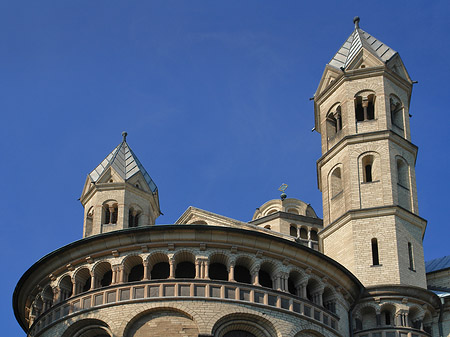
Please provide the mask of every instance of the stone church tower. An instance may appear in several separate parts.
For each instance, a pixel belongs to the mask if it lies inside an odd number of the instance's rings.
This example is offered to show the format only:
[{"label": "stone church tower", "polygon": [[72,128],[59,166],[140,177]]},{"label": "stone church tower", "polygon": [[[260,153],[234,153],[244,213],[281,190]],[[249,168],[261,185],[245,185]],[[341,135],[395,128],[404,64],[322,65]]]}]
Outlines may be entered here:
[{"label": "stone church tower", "polygon": [[127,132],[122,132],[123,140],[87,177],[80,200],[85,210],[83,237],[99,234],[121,229],[155,224],[155,220],[160,214],[158,191],[156,185],[129,146],[126,141]]},{"label": "stone church tower", "polygon": [[418,149],[411,141],[409,118],[409,105],[413,84],[398,53],[360,28],[357,16],[354,30],[326,67],[314,98],[315,106],[315,128],[321,135],[322,155],[317,163],[319,186],[323,196],[324,230],[319,233],[324,254],[341,263],[359,278],[366,287],[384,284],[410,285],[426,288],[424,259],[422,241],[427,221],[418,216],[418,208],[415,173],[414,168]]}]

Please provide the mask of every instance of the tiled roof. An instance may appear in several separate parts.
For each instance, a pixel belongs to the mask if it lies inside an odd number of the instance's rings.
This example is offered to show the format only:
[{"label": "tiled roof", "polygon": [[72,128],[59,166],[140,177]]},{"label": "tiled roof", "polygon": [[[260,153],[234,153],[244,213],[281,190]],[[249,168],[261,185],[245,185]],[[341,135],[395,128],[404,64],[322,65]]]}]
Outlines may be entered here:
[{"label": "tiled roof", "polygon": [[359,18],[355,18],[355,29],[328,64],[339,69],[347,67],[362,48],[363,47],[373,51],[376,56],[385,63],[391,59],[397,52],[380,41],[363,30],[359,28]]},{"label": "tiled roof", "polygon": [[425,264],[426,269],[426,273],[428,273],[441,270],[450,268],[450,255],[428,261]]},{"label": "tiled roof", "polygon": [[90,179],[96,183],[105,170],[111,167],[126,181],[140,171],[144,177],[147,184],[153,193],[154,193],[158,190],[156,185],[138,159],[129,146],[126,141],[126,133],[123,133],[124,137],[123,141],[89,174]]}]

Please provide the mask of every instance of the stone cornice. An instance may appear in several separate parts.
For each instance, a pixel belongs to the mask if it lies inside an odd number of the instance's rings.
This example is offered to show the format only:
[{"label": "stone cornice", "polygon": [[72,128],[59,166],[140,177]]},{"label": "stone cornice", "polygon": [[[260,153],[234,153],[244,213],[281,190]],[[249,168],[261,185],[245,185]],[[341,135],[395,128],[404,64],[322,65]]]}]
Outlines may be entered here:
[{"label": "stone cornice", "polygon": [[418,147],[412,143],[391,130],[382,130],[373,132],[356,134],[352,135],[348,135],[344,137],[338,142],[329,150],[318,159],[316,163],[317,169],[318,186],[321,191],[321,176],[320,172],[321,168],[339,152],[343,150],[347,146],[355,144],[362,144],[367,142],[371,142],[383,140],[387,140],[391,141],[407,151],[413,154],[416,161],[418,151]]},{"label": "stone cornice", "polygon": [[423,238],[427,223],[427,221],[419,216],[399,206],[383,206],[379,207],[360,209],[356,209],[348,211],[337,219],[324,228],[319,234],[321,241],[328,236],[352,220],[365,219],[369,218],[395,215],[404,220],[405,220],[421,229]]}]

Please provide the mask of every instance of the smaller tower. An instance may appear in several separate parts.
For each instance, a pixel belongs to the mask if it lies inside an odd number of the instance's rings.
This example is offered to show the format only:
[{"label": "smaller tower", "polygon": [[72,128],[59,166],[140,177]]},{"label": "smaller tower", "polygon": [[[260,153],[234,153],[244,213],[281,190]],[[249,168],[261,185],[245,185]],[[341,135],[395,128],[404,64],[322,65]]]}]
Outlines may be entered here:
[{"label": "smaller tower", "polygon": [[126,141],[127,132],[122,132],[123,140],[87,177],[80,200],[84,208],[84,218],[83,237],[89,236],[122,229],[155,224],[155,220],[160,214],[158,190],[156,185],[131,149]]}]

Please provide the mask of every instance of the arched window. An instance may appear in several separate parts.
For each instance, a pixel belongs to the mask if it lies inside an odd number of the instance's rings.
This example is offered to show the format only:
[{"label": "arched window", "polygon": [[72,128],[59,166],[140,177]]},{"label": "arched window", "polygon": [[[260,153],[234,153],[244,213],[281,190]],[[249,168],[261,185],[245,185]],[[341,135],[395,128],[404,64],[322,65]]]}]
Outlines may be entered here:
[{"label": "arched window", "polygon": [[331,194],[331,198],[333,198],[340,194],[343,190],[341,169],[340,167],[336,167],[331,174],[330,180]]},{"label": "arched window", "polygon": [[409,171],[408,166],[405,161],[399,158],[397,160],[397,170],[398,180],[398,184],[407,189],[409,189],[409,182],[408,175]]},{"label": "arched window", "polygon": [[374,180],[373,170],[374,160],[374,156],[372,155],[367,155],[362,159],[363,175],[363,181],[367,183],[369,182],[373,182]]},{"label": "arched window", "polygon": [[290,225],[290,236],[297,237],[297,227],[294,225]]},{"label": "arched window", "polygon": [[105,224],[117,224],[118,214],[118,205],[116,204],[111,204],[113,205],[108,204],[104,204],[103,207],[103,217],[102,215],[103,220],[102,223]]},{"label": "arched window", "polygon": [[408,242],[408,249],[409,265],[409,269],[415,271],[414,264],[413,247],[411,243],[412,242]]},{"label": "arched window", "polygon": [[326,121],[327,129],[327,133],[328,139],[330,139],[336,136],[342,129],[342,119],[341,108],[342,107],[338,106],[334,109],[333,109],[328,113]]},{"label": "arched window", "polygon": [[403,107],[401,101],[396,97],[391,95],[390,100],[390,105],[391,121],[393,125],[403,130],[404,129],[403,122]]},{"label": "arched window", "polygon": [[129,227],[138,227],[139,224],[140,212],[132,208],[130,208],[129,213]]},{"label": "arched window", "polygon": [[379,265],[379,257],[378,242],[376,238],[374,238],[371,240],[372,256],[372,263],[375,267],[375,265]]},{"label": "arched window", "polygon": [[311,230],[310,233],[310,239],[313,241],[318,241],[318,235],[316,230]]},{"label": "arched window", "polygon": [[367,96],[357,96],[355,99],[355,117],[357,122],[363,121],[372,120],[375,118],[375,96],[374,94],[370,94]]},{"label": "arched window", "polygon": [[60,283],[59,284],[59,290],[60,292],[59,297],[59,301],[63,301],[67,299],[72,296],[73,284],[70,276],[68,275],[67,275],[62,278]]},{"label": "arched window", "polygon": [[141,257],[136,255],[130,255],[125,258],[126,259],[122,262],[124,270],[123,275],[123,282],[134,282],[142,280],[144,277],[144,272],[143,261]]},{"label": "arched window", "polygon": [[302,227],[301,229],[300,227],[300,238],[303,239],[307,240],[308,238],[308,234],[307,229],[306,229]]}]

